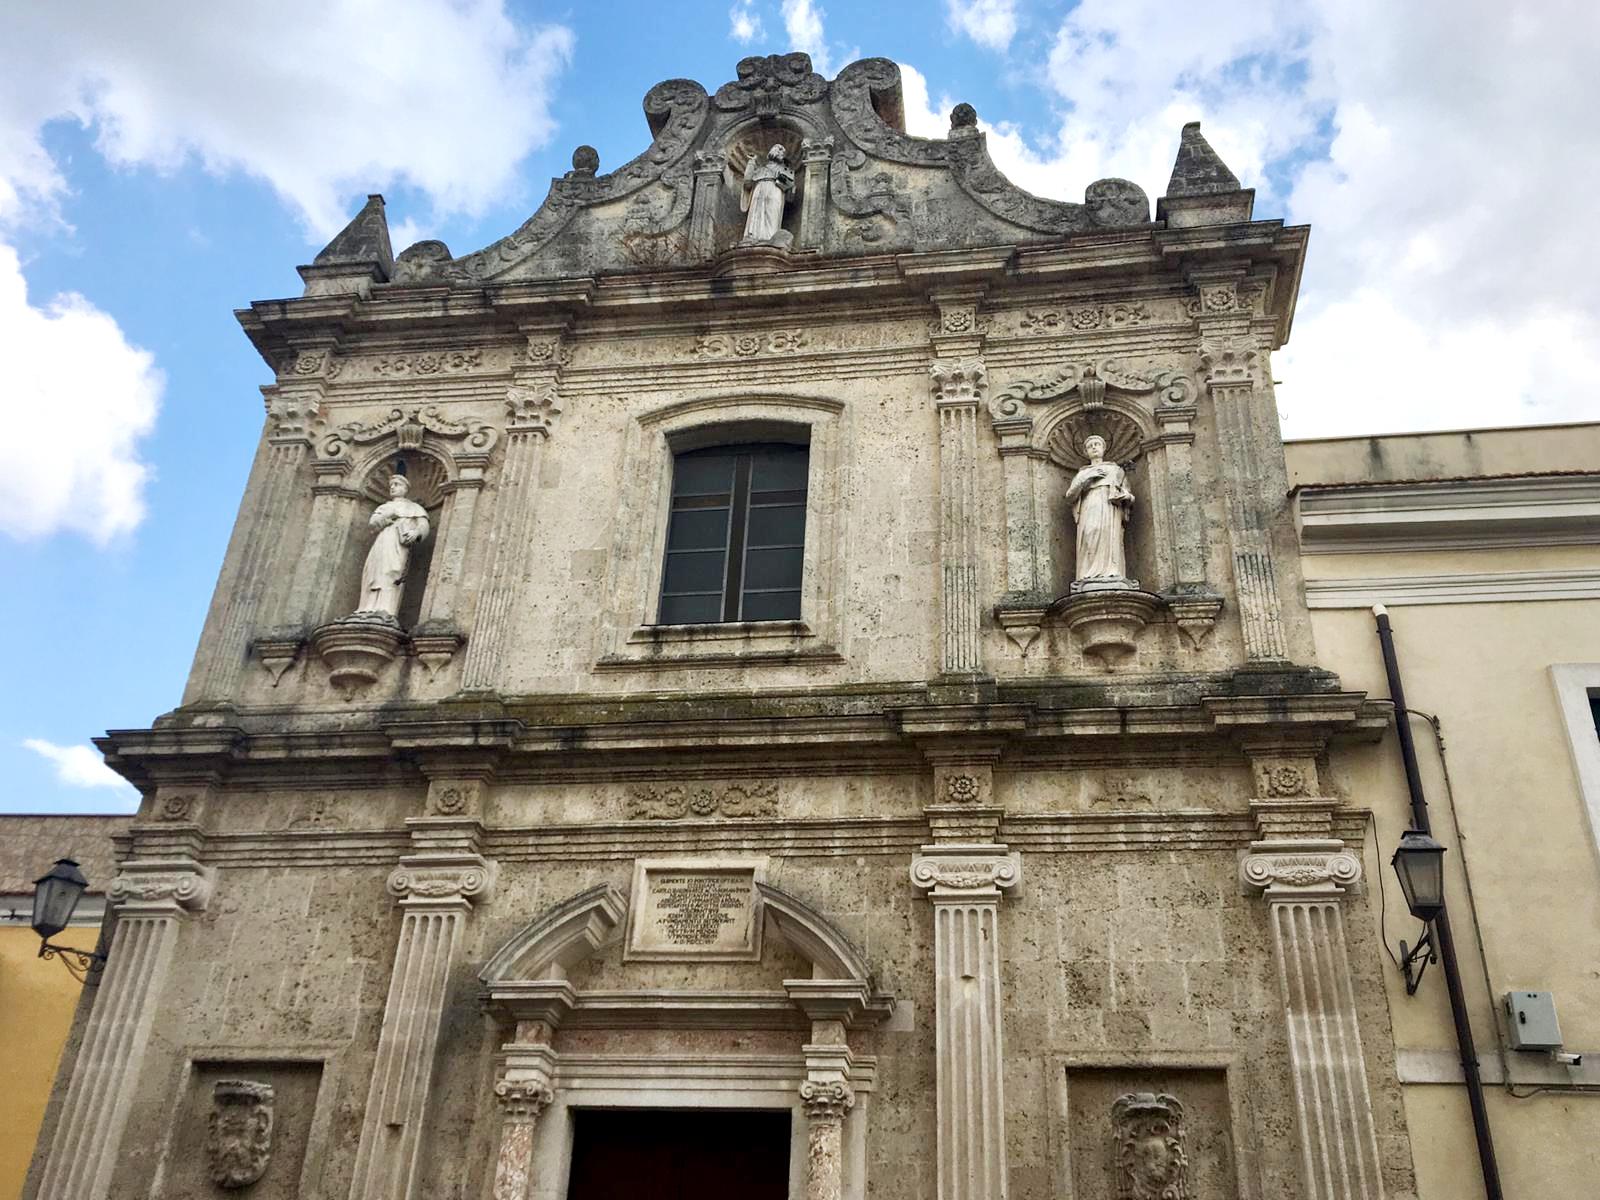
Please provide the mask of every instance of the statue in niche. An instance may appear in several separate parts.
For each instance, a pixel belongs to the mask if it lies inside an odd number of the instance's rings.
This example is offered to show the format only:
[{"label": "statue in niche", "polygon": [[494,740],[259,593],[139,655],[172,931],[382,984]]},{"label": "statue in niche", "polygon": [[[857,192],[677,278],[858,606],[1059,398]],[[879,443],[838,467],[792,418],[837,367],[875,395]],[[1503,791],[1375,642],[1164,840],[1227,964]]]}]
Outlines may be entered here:
[{"label": "statue in niche", "polygon": [[235,1190],[250,1186],[262,1178],[270,1161],[274,1120],[274,1088],[269,1084],[240,1080],[220,1080],[213,1087],[213,1106],[207,1120],[206,1155],[210,1178],[220,1189]]},{"label": "statue in niche", "polygon": [[368,526],[378,531],[363,567],[358,614],[381,614],[393,619],[397,618],[412,546],[426,539],[429,534],[429,520],[425,509],[407,497],[409,482],[398,469],[389,482],[390,499],[378,507],[371,516]]},{"label": "statue in niche", "polygon": [[1112,1116],[1117,1200],[1187,1200],[1189,1193],[1183,1105],[1171,1094],[1138,1092],[1121,1095],[1112,1103]]},{"label": "statue in niche", "polygon": [[1099,435],[1091,435],[1083,442],[1083,451],[1091,461],[1077,472],[1066,493],[1076,527],[1074,590],[1083,583],[1117,581],[1128,584],[1124,543],[1124,527],[1128,509],[1136,498],[1126,485],[1126,474],[1120,465],[1103,461],[1107,442]]},{"label": "statue in niche", "polygon": [[745,165],[740,207],[747,215],[742,241],[743,245],[772,245],[787,249],[794,236],[781,228],[786,202],[795,189],[795,174],[785,163],[786,155],[784,147],[780,144],[771,147],[764,162],[753,155]]}]

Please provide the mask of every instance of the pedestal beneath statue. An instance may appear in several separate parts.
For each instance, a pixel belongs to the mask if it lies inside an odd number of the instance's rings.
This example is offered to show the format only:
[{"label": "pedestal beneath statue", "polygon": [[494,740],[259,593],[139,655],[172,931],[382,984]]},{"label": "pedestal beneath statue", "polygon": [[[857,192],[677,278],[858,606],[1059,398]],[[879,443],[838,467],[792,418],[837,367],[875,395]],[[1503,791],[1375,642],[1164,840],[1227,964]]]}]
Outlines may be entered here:
[{"label": "pedestal beneath statue", "polygon": [[1086,655],[1107,671],[1112,671],[1135,654],[1139,635],[1162,605],[1161,597],[1139,588],[1137,580],[1125,579],[1075,581],[1066,597],[1057,602],[1056,609]]},{"label": "pedestal beneath statue", "polygon": [[348,699],[377,681],[384,670],[400,653],[405,640],[404,632],[396,619],[384,613],[360,612],[321,626],[311,634],[312,645],[329,669],[329,682]]}]

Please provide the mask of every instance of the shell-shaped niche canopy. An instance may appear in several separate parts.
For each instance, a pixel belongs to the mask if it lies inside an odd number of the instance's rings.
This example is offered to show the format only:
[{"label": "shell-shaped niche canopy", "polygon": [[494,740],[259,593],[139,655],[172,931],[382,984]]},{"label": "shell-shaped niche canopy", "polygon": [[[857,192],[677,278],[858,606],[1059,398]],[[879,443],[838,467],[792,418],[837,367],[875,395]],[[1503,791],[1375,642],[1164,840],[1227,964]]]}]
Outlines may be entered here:
[{"label": "shell-shaped niche canopy", "polygon": [[429,454],[406,450],[399,455],[389,456],[373,467],[367,476],[362,490],[364,495],[376,503],[382,503],[390,498],[389,490],[391,478],[397,473],[397,463],[404,463],[404,471],[409,487],[408,498],[430,510],[437,508],[443,501],[448,474],[443,464]]},{"label": "shell-shaped niche canopy", "polygon": [[1104,460],[1128,466],[1142,454],[1144,437],[1141,428],[1133,418],[1111,407],[1080,409],[1065,416],[1050,430],[1046,440],[1047,453],[1052,461],[1069,470],[1076,471],[1088,462],[1089,458],[1084,446],[1088,438],[1098,435],[1106,441]]}]

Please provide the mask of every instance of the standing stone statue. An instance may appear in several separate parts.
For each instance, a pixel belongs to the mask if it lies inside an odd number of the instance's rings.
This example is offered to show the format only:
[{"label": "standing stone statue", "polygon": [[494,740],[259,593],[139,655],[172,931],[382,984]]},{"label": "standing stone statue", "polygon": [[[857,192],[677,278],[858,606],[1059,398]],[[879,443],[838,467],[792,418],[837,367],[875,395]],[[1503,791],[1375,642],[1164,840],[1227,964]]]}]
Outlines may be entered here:
[{"label": "standing stone statue", "polygon": [[745,166],[740,207],[747,215],[742,243],[787,246],[793,235],[781,228],[785,205],[795,186],[795,174],[785,163],[786,152],[781,144],[772,146],[764,162],[752,156]]},{"label": "standing stone statue", "polygon": [[1124,534],[1127,510],[1136,498],[1126,485],[1126,476],[1120,465],[1103,461],[1107,441],[1098,435],[1090,435],[1082,445],[1091,462],[1078,471],[1068,488],[1066,498],[1071,505],[1076,531],[1075,582],[1106,580],[1127,581]]},{"label": "standing stone statue", "polygon": [[369,525],[378,532],[364,564],[358,613],[377,613],[397,618],[412,546],[426,539],[429,533],[429,522],[425,508],[406,497],[410,486],[405,476],[397,473],[389,480],[390,499],[378,507],[371,516]]}]

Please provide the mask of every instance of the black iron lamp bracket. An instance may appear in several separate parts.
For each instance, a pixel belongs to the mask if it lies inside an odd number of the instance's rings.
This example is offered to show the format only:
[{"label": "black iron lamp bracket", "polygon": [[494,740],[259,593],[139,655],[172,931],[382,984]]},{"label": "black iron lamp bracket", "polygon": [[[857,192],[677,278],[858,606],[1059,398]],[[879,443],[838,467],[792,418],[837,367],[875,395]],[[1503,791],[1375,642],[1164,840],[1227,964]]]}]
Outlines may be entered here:
[{"label": "black iron lamp bracket", "polygon": [[107,959],[106,955],[97,951],[85,951],[75,948],[57,945],[42,940],[38,957],[47,960],[59,957],[69,971],[73,969],[66,956],[71,956],[77,963],[78,970],[86,972],[103,965]]},{"label": "black iron lamp bracket", "polygon": [[1438,961],[1436,949],[1433,944],[1431,924],[1425,924],[1421,938],[1409,950],[1406,941],[1400,941],[1401,958],[1399,965],[1405,976],[1407,996],[1414,995],[1418,989],[1427,965]]}]

